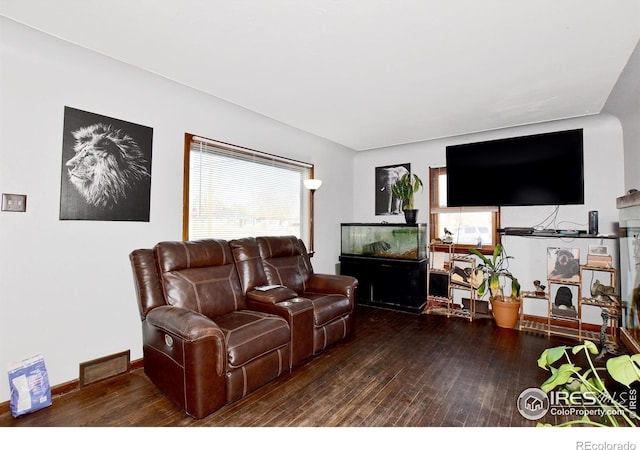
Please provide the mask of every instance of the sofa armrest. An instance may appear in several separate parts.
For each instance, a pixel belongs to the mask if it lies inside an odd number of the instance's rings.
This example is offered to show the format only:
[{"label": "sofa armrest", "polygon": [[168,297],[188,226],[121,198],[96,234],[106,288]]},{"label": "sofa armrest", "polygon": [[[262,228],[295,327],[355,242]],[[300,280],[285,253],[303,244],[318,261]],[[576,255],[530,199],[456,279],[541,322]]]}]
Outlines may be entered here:
[{"label": "sofa armrest", "polygon": [[152,310],[147,314],[146,321],[153,326],[164,330],[185,341],[192,342],[203,339],[209,338],[220,339],[224,342],[224,337],[222,331],[215,322],[203,315],[195,311],[183,308],[171,306],[161,306]]},{"label": "sofa armrest", "polygon": [[345,275],[317,274],[313,273],[308,279],[305,291],[312,293],[335,294],[344,294],[351,302],[355,301],[356,290],[358,285],[358,280],[353,277]]},{"label": "sofa armrest", "polygon": [[[147,315],[145,322],[156,329],[168,333],[172,339],[176,338],[185,343],[193,343],[209,341],[213,341],[215,346],[215,351],[210,354],[210,357],[214,357],[216,362],[215,367],[217,376],[222,375],[225,369],[226,354],[225,341],[223,333],[216,323],[207,317],[195,311],[173,306],[163,306],[151,310]],[[174,346],[165,338],[165,344],[169,347]]]},{"label": "sofa armrest", "polygon": [[272,304],[298,297],[297,293],[291,289],[281,286],[266,290],[254,289],[247,292],[247,299],[258,302]]},{"label": "sofa armrest", "polygon": [[227,401],[225,376],[227,360],[227,352],[223,332],[215,322],[203,315],[191,310],[172,306],[161,306],[149,311],[143,324],[144,373],[149,377],[164,395],[171,399],[189,414],[196,418],[202,418],[224,405]]}]

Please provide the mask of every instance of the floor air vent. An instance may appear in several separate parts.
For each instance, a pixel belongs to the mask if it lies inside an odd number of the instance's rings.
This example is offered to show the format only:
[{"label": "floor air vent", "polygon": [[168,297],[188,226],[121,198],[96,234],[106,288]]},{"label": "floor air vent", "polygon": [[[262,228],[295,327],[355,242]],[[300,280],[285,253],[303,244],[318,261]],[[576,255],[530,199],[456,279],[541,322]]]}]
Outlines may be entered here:
[{"label": "floor air vent", "polygon": [[107,356],[90,361],[85,362],[80,364],[80,372],[79,379],[81,387],[109,378],[118,375],[126,373],[130,371],[130,351],[128,350],[123,352]]}]

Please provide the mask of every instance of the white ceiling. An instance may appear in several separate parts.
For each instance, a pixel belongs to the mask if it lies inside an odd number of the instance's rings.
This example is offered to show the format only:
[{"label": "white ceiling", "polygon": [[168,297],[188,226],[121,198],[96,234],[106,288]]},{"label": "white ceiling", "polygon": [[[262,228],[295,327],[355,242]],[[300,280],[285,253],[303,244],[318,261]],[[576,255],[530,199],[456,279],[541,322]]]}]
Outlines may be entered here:
[{"label": "white ceiling", "polygon": [[640,37],[640,0],[223,0],[0,0],[0,14],[45,32],[173,80],[358,151],[467,133],[600,113]]}]

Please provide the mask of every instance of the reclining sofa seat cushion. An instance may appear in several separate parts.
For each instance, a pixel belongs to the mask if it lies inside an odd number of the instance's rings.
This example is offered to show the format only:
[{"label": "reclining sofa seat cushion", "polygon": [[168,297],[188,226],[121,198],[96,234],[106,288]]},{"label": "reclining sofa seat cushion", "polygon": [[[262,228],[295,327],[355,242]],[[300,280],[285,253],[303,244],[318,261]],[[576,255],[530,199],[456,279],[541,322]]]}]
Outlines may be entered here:
[{"label": "reclining sofa seat cushion", "polygon": [[[228,241],[209,239],[197,241],[160,242],[154,249],[161,277],[163,290],[168,304],[195,311],[211,319],[223,332],[227,350],[226,370],[227,374],[227,401],[231,402],[279,375],[289,368],[290,330],[286,321],[279,316],[247,309],[245,300]],[[240,373],[233,372],[240,368]],[[254,369],[247,368],[250,364]]]},{"label": "reclining sofa seat cushion", "polygon": [[[314,274],[307,250],[302,241],[294,236],[268,236],[256,238],[263,264],[264,270],[268,284],[279,284],[293,290],[301,297],[311,300],[313,304],[314,314],[314,354],[350,334],[353,325],[354,301],[353,293],[344,292],[344,282],[348,277],[324,274]],[[339,285],[340,289],[335,289]],[[351,295],[350,299],[347,294]]]}]

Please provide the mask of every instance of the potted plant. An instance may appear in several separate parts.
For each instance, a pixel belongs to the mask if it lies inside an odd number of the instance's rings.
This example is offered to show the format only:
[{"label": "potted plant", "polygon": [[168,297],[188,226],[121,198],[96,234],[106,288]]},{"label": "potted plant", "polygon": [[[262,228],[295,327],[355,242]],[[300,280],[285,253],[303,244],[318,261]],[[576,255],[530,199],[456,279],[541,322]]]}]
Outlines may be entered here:
[{"label": "potted plant", "polygon": [[404,174],[392,187],[392,192],[398,199],[402,201],[406,223],[416,223],[417,212],[418,210],[414,208],[414,193],[423,187],[423,181],[415,174]]},{"label": "potted plant", "polygon": [[[508,260],[514,258],[511,256],[506,256],[500,243],[495,246],[492,256],[489,257],[481,253],[478,249],[472,248],[469,252],[480,258],[481,262],[477,267],[476,271],[483,271],[484,278],[477,290],[478,295],[483,296],[488,290],[492,308],[492,312],[497,325],[506,328],[513,328],[516,324],[518,320],[521,300],[521,288],[518,280],[508,269]],[[506,278],[510,280],[510,295],[505,295],[504,290]]]}]

